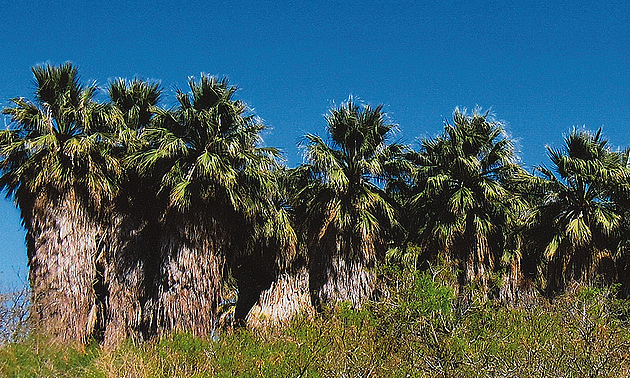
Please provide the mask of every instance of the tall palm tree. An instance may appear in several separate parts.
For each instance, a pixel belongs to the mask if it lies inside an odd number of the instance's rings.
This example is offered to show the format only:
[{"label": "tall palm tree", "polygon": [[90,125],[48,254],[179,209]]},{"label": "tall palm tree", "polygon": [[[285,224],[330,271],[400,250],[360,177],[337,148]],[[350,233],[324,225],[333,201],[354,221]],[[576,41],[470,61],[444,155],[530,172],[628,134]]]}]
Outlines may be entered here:
[{"label": "tall palm tree", "polygon": [[114,346],[126,338],[141,339],[147,331],[143,321],[144,314],[143,307],[153,291],[152,279],[156,272],[158,255],[159,225],[158,220],[159,214],[154,203],[159,182],[155,177],[140,176],[129,158],[134,154],[149,148],[140,137],[141,133],[151,125],[154,110],[160,98],[161,90],[158,83],[135,79],[131,81],[119,79],[109,83],[109,101],[107,114],[112,130],[116,135],[115,155],[123,162],[120,189],[114,205],[110,210],[105,256],[105,283],[108,293],[104,344],[109,347]]},{"label": "tall palm tree", "polygon": [[394,125],[389,123],[380,105],[374,108],[356,103],[351,97],[346,103],[330,111],[326,118],[330,138],[328,142],[315,135],[306,135],[306,156],[309,163],[299,169],[303,176],[301,188],[297,196],[296,210],[302,221],[301,230],[308,238],[308,248],[310,284],[316,305],[339,301],[349,301],[358,306],[373,295],[376,287],[376,275],[374,269],[384,255],[386,244],[384,237],[387,230],[396,223],[395,213],[379,183],[384,181],[388,165],[394,164],[402,149],[397,143],[387,144],[387,138],[391,135]]},{"label": "tall palm tree", "polygon": [[540,175],[531,178],[533,187],[541,197],[539,209],[541,221],[539,227],[545,229],[545,247],[543,258],[546,264],[547,290],[552,293],[561,291],[571,282],[580,282],[592,285],[598,276],[608,283],[612,283],[615,278],[614,259],[619,240],[618,233],[622,220],[615,197],[623,186],[627,187],[630,174],[627,165],[627,158],[624,154],[610,150],[600,131],[594,134],[584,131],[573,130],[565,139],[565,148],[561,150],[547,148],[556,173],[543,166],[536,168]]},{"label": "tall palm tree", "polygon": [[103,232],[101,215],[117,192],[117,177],[119,173],[119,163],[112,155],[103,114],[103,107],[93,100],[96,89],[95,85],[85,86],[80,84],[75,67],[67,63],[60,66],[37,66],[32,69],[37,85],[34,102],[21,98],[11,99],[13,105],[2,110],[11,118],[11,127],[0,134],[1,171],[0,186],[13,196],[21,211],[22,220],[27,232],[26,237],[30,271],[29,278],[33,293],[32,315],[47,334],[58,340],[86,341],[94,333],[97,320],[101,317],[97,296],[102,300],[102,277],[97,274],[97,266],[101,266],[99,243]]},{"label": "tall palm tree", "polygon": [[145,136],[153,148],[138,155],[140,170],[162,178],[161,201],[163,209],[160,249],[161,253],[153,322],[158,335],[170,330],[186,330],[200,336],[209,335],[215,327],[217,310],[222,298],[221,292],[227,272],[226,261],[230,261],[240,252],[235,249],[244,248],[255,231],[248,226],[266,210],[263,205],[273,196],[273,168],[277,153],[275,149],[258,147],[261,131],[265,127],[252,115],[248,114],[247,107],[240,101],[231,99],[237,87],[229,86],[226,80],[203,75],[199,81],[189,80],[190,93],[177,92],[177,109],[156,111],[156,126],[147,130]]},{"label": "tall palm tree", "polygon": [[496,296],[511,297],[510,290],[502,290],[490,280],[502,270],[506,270],[504,285],[515,287],[513,281],[518,279],[520,258],[518,250],[508,248],[507,236],[518,217],[521,201],[504,185],[522,170],[516,162],[511,141],[505,137],[503,125],[476,111],[470,116],[456,108],[453,117],[453,124],[446,122],[443,135],[436,138],[423,140],[421,152],[416,156],[417,169],[414,175],[410,199],[407,206],[415,220],[411,227],[421,251],[420,262],[440,258],[456,267],[460,272],[458,281],[461,286],[473,285],[478,287],[486,298],[490,294]]}]

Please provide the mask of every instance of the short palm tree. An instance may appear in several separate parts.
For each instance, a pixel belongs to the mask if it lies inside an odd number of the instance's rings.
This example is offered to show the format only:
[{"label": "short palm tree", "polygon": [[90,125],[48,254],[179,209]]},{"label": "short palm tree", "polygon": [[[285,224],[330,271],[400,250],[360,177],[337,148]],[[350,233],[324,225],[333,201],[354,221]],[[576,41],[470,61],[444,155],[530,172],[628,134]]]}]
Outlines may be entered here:
[{"label": "short palm tree", "polygon": [[[265,228],[273,233],[258,231],[253,248],[248,248],[251,252],[241,257],[240,267],[233,270],[238,281],[239,299],[236,310],[237,321],[243,316],[248,327],[262,328],[287,324],[296,315],[302,313],[313,313],[309,284],[309,278],[304,239],[296,235],[293,228],[295,224],[295,215],[289,203],[294,203],[295,188],[303,186],[294,180],[302,176],[295,173],[300,169],[287,169],[282,167],[274,170],[277,181],[276,198],[269,208],[273,211]],[[254,302],[253,306],[249,305],[248,299]],[[239,302],[244,298],[243,305]]]},{"label": "short palm tree", "polygon": [[102,278],[96,271],[102,269],[100,242],[103,231],[101,214],[117,193],[117,178],[120,170],[118,161],[113,157],[102,106],[92,100],[97,87],[93,85],[84,87],[79,82],[76,68],[67,63],[60,66],[37,66],[32,69],[37,85],[34,103],[22,97],[12,99],[12,105],[2,110],[11,117],[11,127],[0,134],[1,173],[0,186],[13,196],[21,211],[22,220],[27,232],[27,247],[30,271],[29,279],[33,292],[32,314],[46,333],[59,340],[85,341],[94,333],[97,320],[102,319],[98,302],[102,302]]},{"label": "short palm tree", "polygon": [[255,228],[251,225],[271,224],[255,221],[260,217],[268,221],[270,215],[266,206],[273,196],[274,176],[272,171],[277,153],[275,149],[258,147],[261,131],[264,127],[253,115],[249,115],[245,104],[232,98],[236,88],[228,85],[227,81],[203,75],[199,81],[189,80],[190,93],[177,92],[178,107],[172,110],[157,110],[155,125],[145,132],[144,136],[151,147],[136,157],[142,172],[162,177],[160,202],[163,206],[162,226],[160,246],[160,262],[154,311],[154,329],[159,335],[171,329],[186,330],[201,336],[209,335],[215,329],[217,309],[222,299],[222,290],[227,273],[226,264],[234,259],[238,249],[246,250],[257,230],[273,232],[265,227]]},{"label": "short palm tree", "polygon": [[301,229],[308,239],[307,243],[309,263],[310,284],[315,305],[345,301],[359,305],[374,294],[376,287],[376,274],[374,269],[384,256],[386,245],[385,234],[396,222],[396,214],[380,184],[386,179],[387,167],[395,163],[403,147],[395,143],[388,144],[387,139],[395,128],[387,119],[380,105],[374,108],[356,103],[351,97],[346,103],[333,110],[326,116],[327,128],[330,138],[328,142],[318,136],[310,134],[306,135],[306,157],[309,161],[297,171],[302,174],[301,188],[297,194],[295,206]]},{"label": "short palm tree", "polygon": [[[520,201],[504,184],[521,171],[515,160],[512,143],[505,135],[503,125],[476,111],[470,116],[456,108],[452,123],[446,123],[443,135],[436,138],[423,140],[421,152],[416,156],[417,169],[414,174],[410,198],[406,205],[411,213],[409,217],[414,220],[410,230],[421,250],[420,263],[424,260],[434,261],[437,257],[454,265],[460,273],[458,281],[461,286],[475,285],[485,297],[489,294],[499,295],[501,289],[492,283],[492,277],[504,269],[513,280],[518,280],[519,252],[507,248],[507,236],[517,217]],[[504,282],[510,287],[514,287],[512,283]],[[502,296],[512,296],[507,291]]]},{"label": "short palm tree", "polygon": [[615,200],[620,188],[627,185],[630,174],[624,154],[609,149],[606,140],[602,139],[600,131],[594,134],[584,131],[574,131],[564,139],[566,144],[564,150],[549,149],[549,155],[557,174],[545,167],[536,168],[540,175],[532,178],[532,182],[540,197],[540,226],[546,230],[545,250],[543,256],[546,263],[546,278],[548,291],[552,293],[564,290],[570,282],[593,284],[598,276],[608,283],[612,283],[615,278],[614,257],[618,244],[618,233],[622,220],[621,213]]}]

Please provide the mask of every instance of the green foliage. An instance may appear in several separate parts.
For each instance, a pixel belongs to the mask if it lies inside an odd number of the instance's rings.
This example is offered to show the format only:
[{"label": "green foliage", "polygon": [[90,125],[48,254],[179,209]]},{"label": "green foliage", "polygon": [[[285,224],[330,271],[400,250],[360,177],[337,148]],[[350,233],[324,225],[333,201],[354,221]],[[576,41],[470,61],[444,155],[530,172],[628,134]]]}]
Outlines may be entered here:
[{"label": "green foliage", "polygon": [[[16,199],[28,228],[35,200],[43,209],[62,196],[92,215],[140,216],[138,222],[176,223],[214,241],[230,268],[212,267],[219,278],[240,273],[239,294],[247,291],[244,277],[259,269],[266,288],[273,274],[295,263],[299,228],[309,268],[311,290],[324,307],[315,317],[299,316],[285,329],[255,331],[240,329],[214,340],[201,339],[181,332],[142,344],[126,343],[110,353],[95,346],[52,345],[42,339],[20,335],[23,317],[3,340],[20,341],[0,346],[0,374],[7,376],[275,376],[542,375],[549,373],[571,376],[629,374],[629,303],[618,299],[616,282],[629,276],[630,194],[628,152],[613,151],[599,132],[574,131],[565,138],[565,148],[548,150],[552,168],[538,167],[531,176],[523,171],[501,123],[484,114],[455,110],[452,123],[445,122],[443,135],[423,140],[419,153],[388,140],[395,128],[381,108],[358,104],[352,98],[326,116],[328,139],[311,134],[305,135],[306,164],[290,171],[281,166],[277,149],[261,146],[261,132],[266,128],[242,101],[233,99],[236,88],[226,81],[205,75],[189,81],[189,92],[176,91],[177,106],[171,109],[158,107],[161,95],[159,83],[120,79],[109,84],[109,104],[95,101],[96,85],[81,85],[76,68],[68,63],[58,67],[45,65],[32,68],[37,86],[34,99],[16,98],[2,112],[10,118],[10,128],[0,133],[0,187]],[[524,307],[504,307],[486,299],[506,294],[506,303],[522,294],[523,270],[533,276],[537,268],[543,270],[541,287],[556,295],[551,302],[535,297]],[[229,235],[221,241],[202,227],[205,222],[220,222]],[[200,267],[194,289],[209,277]],[[2,330],[9,329],[4,320],[10,309],[1,306]],[[380,267],[384,257],[399,266]],[[120,266],[135,265],[121,254]],[[377,291],[382,301],[368,301]],[[374,280],[377,270],[384,285]]]},{"label": "green foliage", "polygon": [[98,367],[96,362],[102,352],[97,344],[92,344],[85,347],[79,347],[68,345],[49,344],[45,339],[30,338],[24,342],[6,345],[0,348],[0,376],[9,377],[106,377],[105,373]]},{"label": "green foliage", "polygon": [[[554,168],[537,167],[538,175],[526,177],[523,181],[522,189],[534,194],[538,220],[532,227],[533,240],[545,246],[541,259],[546,270],[546,288],[551,292],[560,292],[573,282],[594,284],[599,276],[608,284],[614,282],[616,273],[610,263],[617,258],[615,251],[624,238],[619,232],[623,221],[624,201],[619,199],[628,191],[630,173],[627,154],[611,150],[600,131],[594,134],[586,131],[573,130],[565,139],[565,147],[561,150],[549,148],[548,153]],[[539,245],[530,245],[531,248],[539,249]]]},{"label": "green foliage", "polygon": [[[310,134],[306,135],[306,156],[309,162],[298,172],[307,178],[297,194],[298,211],[302,210],[305,230],[313,240],[319,242],[328,232],[334,238],[341,234],[345,244],[350,244],[350,237],[357,243],[377,244],[382,232],[396,223],[393,209],[376,182],[385,178],[391,166],[403,164],[399,157],[403,148],[400,144],[386,142],[395,126],[389,123],[380,105],[375,108],[358,104],[351,98],[338,109],[333,109],[326,117],[330,139],[328,143],[320,137]],[[368,248],[365,259],[374,259],[375,245]]]},{"label": "green foliage", "polygon": [[11,99],[12,105],[3,109],[2,113],[10,116],[11,124],[9,128],[0,132],[0,172],[0,187],[16,197],[16,202],[21,206],[26,222],[31,215],[24,212],[35,196],[43,196],[52,202],[60,195],[67,195],[73,190],[85,201],[81,204],[88,209],[99,209],[115,196],[118,189],[119,161],[113,157],[104,106],[93,99],[97,89],[95,85],[84,87],[79,81],[76,67],[68,63],[58,67],[49,65],[37,66],[32,69],[37,83],[34,101],[19,97]]},{"label": "green foliage", "polygon": [[420,248],[417,258],[421,264],[427,261],[433,263],[439,258],[453,262],[461,271],[459,282],[462,286],[476,285],[484,297],[491,290],[490,279],[492,275],[506,267],[518,273],[519,255],[507,253],[511,246],[511,237],[516,225],[520,210],[524,205],[523,201],[510,190],[508,184],[522,169],[517,163],[512,142],[506,135],[502,124],[490,117],[488,113],[482,114],[476,111],[470,116],[456,108],[453,117],[453,123],[445,122],[443,134],[435,138],[422,140],[421,150],[412,157],[416,167],[410,172],[410,182],[400,199],[410,240]]},{"label": "green foliage", "polygon": [[463,303],[455,299],[451,273],[442,266],[428,272],[417,272],[395,268],[382,269],[390,283],[388,299],[378,302],[368,302],[360,310],[345,302],[327,308],[315,317],[297,316],[286,329],[258,331],[239,329],[213,340],[200,339],[187,334],[170,334],[152,342],[137,344],[127,342],[109,353],[93,345],[86,348],[52,346],[32,340],[0,347],[0,376],[136,376],[141,377],[316,376],[472,376],[548,376],[552,371],[555,376],[623,376],[630,373],[630,337],[628,318],[630,302],[616,298],[616,287],[602,288],[575,286],[552,302],[541,299],[526,308],[508,308],[491,302]]},{"label": "green foliage", "polygon": [[297,192],[291,199],[297,215],[297,227],[305,236],[312,270],[311,277],[318,302],[352,301],[354,305],[359,305],[372,294],[374,284],[370,270],[383,260],[386,247],[386,236],[398,222],[392,202],[379,184],[385,181],[392,171],[400,171],[407,161],[401,157],[405,147],[388,141],[396,127],[387,118],[380,104],[375,107],[359,104],[351,97],[347,102],[329,112],[326,117],[329,140],[310,134],[305,135],[306,158],[308,162],[294,171],[294,181],[297,185]]},{"label": "green foliage", "polygon": [[412,280],[409,288],[399,294],[399,301],[404,312],[408,318],[431,317],[435,314],[444,315],[451,313],[453,303],[455,296],[452,289],[436,284],[432,279],[429,274],[425,273],[414,272],[412,275]]},{"label": "green foliage", "polygon": [[[127,85],[127,94],[120,99],[113,98],[114,104],[129,102],[129,96],[139,104],[129,109],[123,108],[126,121],[132,123],[129,127],[138,129],[143,126],[139,135],[141,149],[127,157],[130,164],[138,167],[140,175],[160,181],[158,192],[164,213],[175,210],[187,216],[196,213],[207,219],[221,223],[225,227],[240,227],[244,231],[234,236],[234,242],[264,243],[273,240],[281,244],[294,244],[295,235],[284,209],[278,205],[279,150],[261,146],[261,132],[266,128],[243,102],[233,98],[238,87],[229,84],[227,80],[205,75],[198,80],[190,77],[189,84],[190,92],[177,91],[178,107],[168,110],[153,106],[160,93],[156,84],[133,81]],[[113,83],[111,93],[123,93],[124,84]],[[292,248],[281,249],[285,254],[282,258],[291,259]],[[141,115],[148,111],[152,112],[153,118]],[[250,245],[233,249],[251,249]]]}]

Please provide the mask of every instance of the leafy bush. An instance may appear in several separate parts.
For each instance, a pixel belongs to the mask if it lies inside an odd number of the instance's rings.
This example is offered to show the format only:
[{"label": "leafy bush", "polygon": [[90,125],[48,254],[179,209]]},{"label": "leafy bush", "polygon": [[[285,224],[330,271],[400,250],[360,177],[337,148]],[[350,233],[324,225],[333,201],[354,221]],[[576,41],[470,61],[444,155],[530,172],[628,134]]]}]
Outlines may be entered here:
[{"label": "leafy bush", "polygon": [[471,376],[630,376],[630,334],[628,330],[629,302],[617,299],[614,287],[597,288],[576,286],[551,302],[541,298],[526,308],[509,308],[494,302],[459,301],[450,282],[451,273],[441,269],[419,272],[392,269],[383,273],[390,282],[388,293],[383,300],[355,308],[348,303],[341,303],[313,317],[303,316],[295,318],[287,328],[260,330],[237,329],[214,340],[199,339],[188,334],[171,334],[154,341],[134,344],[129,341],[110,353],[95,345],[84,348],[68,346],[53,346],[33,338],[0,347],[0,376],[176,377],[285,376],[327,377],[332,376]]}]

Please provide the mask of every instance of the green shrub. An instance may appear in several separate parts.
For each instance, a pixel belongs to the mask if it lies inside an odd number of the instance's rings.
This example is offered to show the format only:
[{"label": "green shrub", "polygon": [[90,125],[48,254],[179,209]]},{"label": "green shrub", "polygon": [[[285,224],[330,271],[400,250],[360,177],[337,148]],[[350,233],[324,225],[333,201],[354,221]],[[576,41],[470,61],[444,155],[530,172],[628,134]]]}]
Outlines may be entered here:
[{"label": "green shrub", "polygon": [[447,270],[435,269],[428,272],[414,272],[388,268],[383,274],[390,284],[385,297],[377,302],[370,302],[358,309],[345,302],[328,308],[316,316],[297,316],[286,328],[261,330],[237,329],[214,340],[201,339],[185,333],[171,334],[150,342],[138,343],[126,342],[110,353],[95,345],[86,347],[54,346],[33,338],[0,347],[0,376],[15,377],[68,376],[107,377],[220,377],[243,376],[287,377],[374,376],[392,377],[423,376],[459,376],[474,377],[499,376],[630,376],[630,335],[628,326],[629,302],[616,298],[615,287],[575,287],[551,302],[541,298],[526,308],[510,308],[494,302],[476,303],[457,301]]}]

